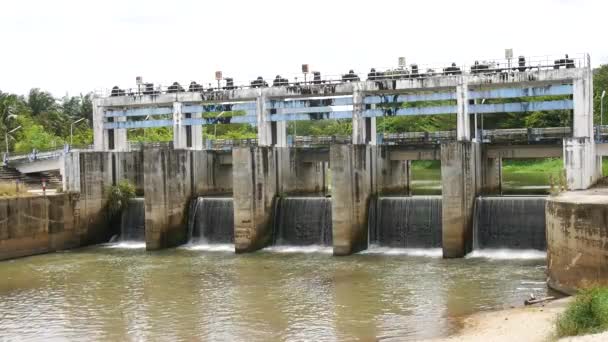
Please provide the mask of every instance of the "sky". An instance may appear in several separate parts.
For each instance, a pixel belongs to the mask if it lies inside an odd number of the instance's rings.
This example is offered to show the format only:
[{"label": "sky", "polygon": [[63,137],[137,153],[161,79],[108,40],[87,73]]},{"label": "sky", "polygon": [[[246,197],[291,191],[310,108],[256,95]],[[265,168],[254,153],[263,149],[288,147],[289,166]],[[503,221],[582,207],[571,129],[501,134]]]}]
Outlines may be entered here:
[{"label": "sky", "polygon": [[216,1],[174,0],[157,1],[153,0],[0,0],[0,91],[24,94],[35,87],[50,91],[58,97],[106,89],[118,84],[121,88],[135,87],[135,76],[142,76],[144,81],[168,85],[174,81],[186,84],[193,80],[206,85],[214,80],[214,71],[219,70],[239,84],[245,84],[259,75],[272,79],[277,74],[290,78],[301,77],[301,65],[305,63],[325,74],[346,73],[350,68],[365,74],[371,68],[384,69],[397,66],[398,56],[406,57],[407,63],[442,67],[452,62],[470,64],[475,60],[504,58],[504,48],[513,48],[514,55],[537,56],[589,53],[593,67],[608,62],[608,34],[604,21],[608,13],[608,0],[513,0],[507,1],[479,0],[400,0],[350,1],[312,0],[302,1],[280,0],[220,0]]}]

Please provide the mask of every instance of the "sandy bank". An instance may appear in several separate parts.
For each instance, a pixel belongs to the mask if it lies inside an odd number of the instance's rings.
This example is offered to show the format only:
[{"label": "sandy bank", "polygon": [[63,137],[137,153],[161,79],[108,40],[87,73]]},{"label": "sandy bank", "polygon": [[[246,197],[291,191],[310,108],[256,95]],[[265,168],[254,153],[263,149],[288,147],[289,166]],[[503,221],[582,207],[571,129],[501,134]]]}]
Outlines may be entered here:
[{"label": "sandy bank", "polygon": [[494,341],[498,342],[503,341],[514,342],[512,341],[543,342],[550,340],[551,335],[554,331],[554,321],[557,315],[564,310],[569,298],[565,298],[548,303],[543,306],[538,306],[522,307],[505,310],[479,313],[468,317],[464,320],[464,328],[456,335],[447,338],[431,340],[437,342],[443,341],[448,342],[464,341],[471,342],[479,341],[482,342]]}]

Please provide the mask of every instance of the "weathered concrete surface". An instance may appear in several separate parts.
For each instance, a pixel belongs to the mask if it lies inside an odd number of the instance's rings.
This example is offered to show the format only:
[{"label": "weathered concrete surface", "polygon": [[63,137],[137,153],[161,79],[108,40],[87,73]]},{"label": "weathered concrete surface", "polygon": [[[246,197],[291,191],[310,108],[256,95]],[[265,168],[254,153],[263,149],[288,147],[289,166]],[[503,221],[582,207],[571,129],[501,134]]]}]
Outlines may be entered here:
[{"label": "weathered concrete surface", "polygon": [[481,161],[482,175],[482,190],[481,190],[483,194],[501,194],[502,176],[502,158],[500,157],[491,155],[490,150],[488,145],[482,147],[482,157]]},{"label": "weathered concrete surface", "polygon": [[275,150],[277,154],[279,167],[278,171],[279,179],[279,186],[278,193],[283,194],[309,194],[311,193],[322,194],[326,193],[328,187],[326,182],[329,157],[329,148],[299,148],[277,147]]},{"label": "weathered concrete surface", "polygon": [[0,260],[51,252],[80,246],[87,240],[82,238],[86,233],[79,224],[79,219],[77,205],[78,201],[76,196],[68,194],[58,194],[46,196],[5,198],[0,199]]},{"label": "weathered concrete surface", "polygon": [[248,147],[236,148],[232,150],[233,162],[233,189],[235,236],[235,251],[239,253],[255,251],[266,246],[271,242],[272,234],[272,217],[274,200],[277,193],[277,152],[273,147]]},{"label": "weathered concrete surface", "polygon": [[115,164],[116,182],[125,179],[131,182],[135,187],[138,194],[142,196],[144,192],[143,151],[122,152],[114,152],[110,155],[115,157]]},{"label": "weathered concrete surface", "polygon": [[156,250],[175,246],[187,242],[187,210],[192,194],[192,183],[190,163],[190,152],[186,150],[175,150],[167,148],[144,149],[144,173],[146,250]]},{"label": "weathered concrete surface", "polygon": [[395,158],[394,154],[401,155],[403,151],[391,146],[378,146],[373,148],[376,164],[375,172],[377,180],[373,183],[377,186],[374,190],[377,194],[393,194],[408,195],[410,192],[411,168],[411,161]]},{"label": "weathered concrete surface", "polygon": [[[79,228],[83,232],[82,241],[83,245],[107,242],[114,233],[118,231],[118,227],[111,227],[109,224],[109,219],[106,208],[106,200],[104,194],[105,189],[112,184],[110,166],[108,163],[108,152],[87,152],[85,153],[78,153],[78,157],[73,156],[72,161],[77,161],[78,164],[73,164],[79,175],[70,181],[71,184],[78,182],[79,200],[76,209],[76,214],[79,218]],[[69,188],[65,191],[72,193],[77,190]]]},{"label": "weathered concrete surface", "polygon": [[232,193],[232,180],[233,176],[232,155],[231,151],[217,151],[206,150],[202,151],[190,151],[192,163],[191,164],[191,172],[193,179],[193,195],[199,196],[215,194],[227,194]]},{"label": "weathered concrete surface", "polygon": [[601,188],[575,192],[568,192],[547,198],[546,216],[548,279],[549,286],[562,292],[573,294],[576,290],[597,284],[602,285],[608,285],[608,223],[608,188]]},{"label": "weathered concrete surface", "polygon": [[367,248],[368,232],[367,225],[368,207],[373,185],[372,183],[373,165],[371,159],[372,147],[367,145],[332,145],[330,149],[330,161],[332,177],[332,213],[333,235],[333,254],[337,256],[348,255]]},{"label": "weathered concrete surface", "polygon": [[442,232],[443,254],[444,258],[452,258],[463,257],[472,249],[472,229],[474,204],[475,198],[479,191],[481,185],[476,181],[480,178],[474,176],[479,170],[478,163],[480,150],[478,144],[467,142],[449,142],[441,145],[441,164],[442,186]]}]

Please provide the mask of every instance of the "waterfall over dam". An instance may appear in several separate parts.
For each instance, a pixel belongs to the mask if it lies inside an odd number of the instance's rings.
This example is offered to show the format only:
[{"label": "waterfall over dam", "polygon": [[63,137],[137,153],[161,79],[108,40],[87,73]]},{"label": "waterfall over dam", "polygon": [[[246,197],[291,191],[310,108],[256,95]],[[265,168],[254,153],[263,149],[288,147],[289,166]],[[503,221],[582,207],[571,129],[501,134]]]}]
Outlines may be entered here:
[{"label": "waterfall over dam", "polygon": [[120,240],[125,241],[145,241],[145,211],[144,198],[133,198],[128,201],[127,208],[122,212],[121,219],[121,229]]},{"label": "waterfall over dam", "polygon": [[476,198],[474,216],[473,239],[474,249],[494,248],[546,250],[545,221],[545,197],[523,196],[481,197]]},{"label": "waterfall over dam", "polygon": [[199,197],[191,201],[190,213],[188,224],[188,232],[190,241],[194,243],[234,243],[234,218],[233,199],[230,197]]},{"label": "waterfall over dam", "polygon": [[273,243],[276,245],[291,245],[296,246],[317,245],[332,246],[332,207],[330,198],[320,197],[283,197],[276,200],[273,225]]},{"label": "waterfall over dam", "polygon": [[409,197],[380,197],[370,202],[369,221],[369,240],[371,244],[376,244],[380,246],[400,248],[434,248],[441,247],[442,239],[442,201],[441,196],[413,196]]}]

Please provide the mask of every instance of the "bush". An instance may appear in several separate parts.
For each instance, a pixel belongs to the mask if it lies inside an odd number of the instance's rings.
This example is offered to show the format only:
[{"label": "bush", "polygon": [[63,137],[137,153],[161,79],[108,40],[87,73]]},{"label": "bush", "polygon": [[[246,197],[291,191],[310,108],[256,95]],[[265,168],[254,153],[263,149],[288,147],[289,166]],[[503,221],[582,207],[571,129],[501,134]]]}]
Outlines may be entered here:
[{"label": "bush", "polygon": [[106,195],[108,203],[108,207],[112,216],[118,214],[123,210],[127,208],[129,200],[135,197],[135,187],[130,181],[126,180],[121,180],[117,185],[111,186],[106,189]]},{"label": "bush", "polygon": [[608,288],[604,287],[595,287],[587,290],[584,290],[577,294],[573,302],[569,304],[565,312],[559,316],[556,322],[556,328],[558,337],[571,336],[595,333],[608,329]]}]

